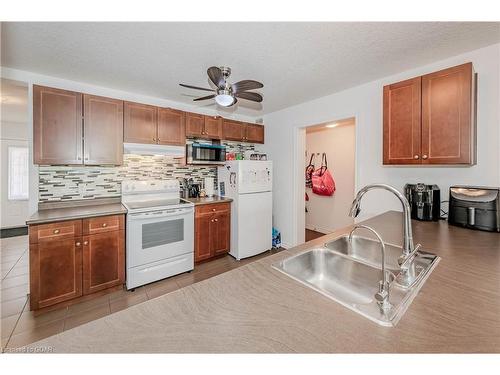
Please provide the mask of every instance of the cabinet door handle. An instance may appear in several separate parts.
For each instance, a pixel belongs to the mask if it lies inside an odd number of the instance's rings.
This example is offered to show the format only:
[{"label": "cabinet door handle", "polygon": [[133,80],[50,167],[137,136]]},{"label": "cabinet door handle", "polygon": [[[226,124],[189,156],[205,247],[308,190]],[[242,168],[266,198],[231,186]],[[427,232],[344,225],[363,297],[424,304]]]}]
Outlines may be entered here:
[{"label": "cabinet door handle", "polygon": [[107,223],[103,223],[102,226],[103,227],[107,227]]},{"label": "cabinet door handle", "polygon": [[214,219],[215,222],[218,222],[218,219]]},{"label": "cabinet door handle", "polygon": [[88,241],[84,241],[83,243],[84,245],[88,245]]},{"label": "cabinet door handle", "polygon": [[425,159],[423,160],[428,159],[428,155],[423,154],[425,155],[422,156],[422,159]]},{"label": "cabinet door handle", "polygon": [[77,160],[81,160],[81,157],[77,157]]},{"label": "cabinet door handle", "polygon": [[215,212],[217,210],[214,208],[212,208],[212,211]]},{"label": "cabinet door handle", "polygon": [[416,160],[419,159],[419,155],[414,155],[414,159]]},{"label": "cabinet door handle", "polygon": [[78,247],[82,244],[80,242],[76,242],[75,246],[76,244],[76,247]]},{"label": "cabinet door handle", "polygon": [[160,139],[158,138],[155,140],[158,142],[160,142]]},{"label": "cabinet door handle", "polygon": [[60,230],[58,229],[56,229],[54,230],[53,231],[54,234],[59,234],[60,232]]}]

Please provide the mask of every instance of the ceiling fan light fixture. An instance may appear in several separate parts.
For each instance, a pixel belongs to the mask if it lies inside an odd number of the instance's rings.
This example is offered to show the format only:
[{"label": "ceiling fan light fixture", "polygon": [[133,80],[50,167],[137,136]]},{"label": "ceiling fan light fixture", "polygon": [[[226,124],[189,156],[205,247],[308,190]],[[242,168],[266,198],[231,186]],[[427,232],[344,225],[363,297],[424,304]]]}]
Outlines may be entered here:
[{"label": "ceiling fan light fixture", "polygon": [[227,90],[218,90],[215,99],[218,105],[225,107],[229,107],[235,103],[235,99],[233,95]]}]

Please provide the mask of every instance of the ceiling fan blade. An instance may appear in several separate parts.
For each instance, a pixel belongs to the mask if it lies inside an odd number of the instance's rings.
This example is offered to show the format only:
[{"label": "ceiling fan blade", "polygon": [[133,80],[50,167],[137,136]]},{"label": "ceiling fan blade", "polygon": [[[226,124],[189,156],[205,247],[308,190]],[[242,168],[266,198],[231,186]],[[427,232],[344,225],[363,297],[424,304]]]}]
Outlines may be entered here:
[{"label": "ceiling fan blade", "polygon": [[216,86],[216,87],[220,88],[224,87],[225,82],[224,79],[223,74],[220,68],[213,66],[207,69],[207,73],[210,79]]},{"label": "ceiling fan blade", "polygon": [[206,91],[210,91],[213,92],[214,90],[212,89],[199,87],[185,84],[179,84],[180,86],[192,89],[202,90]]},{"label": "ceiling fan blade", "polygon": [[261,88],[263,87],[263,84],[257,81],[253,80],[243,80],[232,84],[232,89],[233,93],[235,93],[250,90]]},{"label": "ceiling fan blade", "polygon": [[248,100],[256,102],[261,102],[263,101],[263,97],[260,94],[252,92],[239,92],[234,95],[239,98]]},{"label": "ceiling fan blade", "polygon": [[210,99],[214,98],[217,95],[213,94],[211,95],[210,95],[194,99],[193,101],[198,101]]}]

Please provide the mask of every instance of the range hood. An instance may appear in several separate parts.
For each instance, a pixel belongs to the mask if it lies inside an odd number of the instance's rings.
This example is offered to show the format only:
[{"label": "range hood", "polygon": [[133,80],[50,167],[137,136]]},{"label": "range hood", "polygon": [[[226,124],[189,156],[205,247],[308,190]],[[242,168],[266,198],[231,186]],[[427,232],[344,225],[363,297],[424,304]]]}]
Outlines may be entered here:
[{"label": "range hood", "polygon": [[158,145],[154,144],[125,143],[124,144],[124,153],[127,154],[150,155],[159,155],[170,156],[174,157],[179,158],[185,157],[185,146]]}]

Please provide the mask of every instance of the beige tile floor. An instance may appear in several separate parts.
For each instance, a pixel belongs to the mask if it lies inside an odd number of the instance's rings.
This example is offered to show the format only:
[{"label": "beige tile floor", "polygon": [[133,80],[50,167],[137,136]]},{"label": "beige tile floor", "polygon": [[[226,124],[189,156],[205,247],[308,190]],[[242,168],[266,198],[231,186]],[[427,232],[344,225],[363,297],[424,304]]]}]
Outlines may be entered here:
[{"label": "beige tile floor", "polygon": [[43,313],[37,316],[29,309],[29,265],[28,236],[0,239],[1,271],[0,294],[1,316],[1,337],[2,349],[23,346],[91,321],[159,296],[249,263],[278,251],[274,250],[262,254],[239,262],[228,255],[210,262],[197,265],[191,273],[185,273],[138,288],[133,292],[122,290],[84,302],[53,311]]}]

